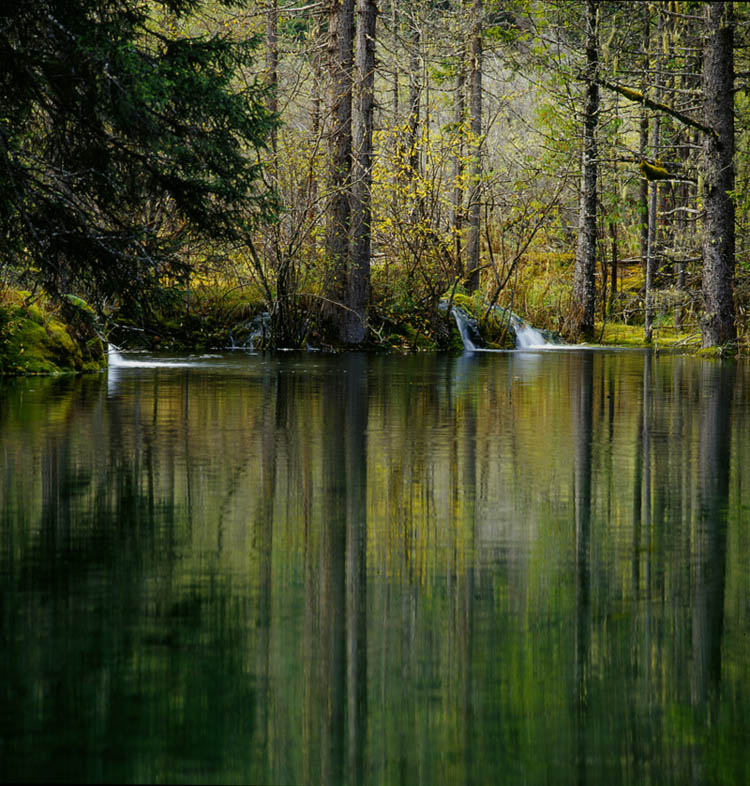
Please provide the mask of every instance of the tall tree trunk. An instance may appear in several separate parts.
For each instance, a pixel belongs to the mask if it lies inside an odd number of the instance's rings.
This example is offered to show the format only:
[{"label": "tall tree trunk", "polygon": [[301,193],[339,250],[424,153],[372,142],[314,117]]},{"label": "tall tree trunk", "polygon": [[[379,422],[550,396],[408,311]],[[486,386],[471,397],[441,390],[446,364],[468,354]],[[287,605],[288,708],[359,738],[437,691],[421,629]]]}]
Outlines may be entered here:
[{"label": "tall tree trunk", "polygon": [[[641,177],[639,193],[640,240],[640,255],[643,272],[645,276],[647,266],[648,244],[648,219],[649,197],[648,179]],[[650,42],[650,3],[644,2],[641,7],[643,30],[643,50],[645,54],[645,59],[641,89],[641,93],[645,95],[647,86],[647,72],[649,64]],[[642,105],[639,126],[639,155],[640,161],[644,161],[648,154],[649,109]]]},{"label": "tall tree trunk", "polygon": [[308,219],[312,221],[317,210],[318,188],[319,187],[315,153],[321,140],[321,108],[324,79],[322,59],[318,52],[318,47],[322,40],[321,24],[319,18],[315,16],[309,38],[310,48],[313,53],[311,57],[311,65],[313,81],[312,90],[311,128],[310,133],[312,144],[307,180],[307,191]]},{"label": "tall tree trunk", "polygon": [[369,298],[371,243],[371,183],[375,53],[375,34],[377,10],[375,0],[356,0],[357,27],[355,57],[355,102],[352,122],[354,151],[352,187],[352,260],[348,283],[348,300],[343,341],[349,344],[360,344],[366,336],[366,309]]},{"label": "tall tree trunk", "polygon": [[457,54],[457,65],[454,100],[455,150],[453,158],[453,169],[452,173],[453,185],[451,211],[451,224],[454,240],[455,274],[460,277],[464,275],[462,240],[464,191],[463,183],[464,169],[463,155],[464,151],[463,142],[464,138],[465,104],[465,43],[462,43]]},{"label": "tall tree trunk", "polygon": [[734,187],[733,45],[734,18],[732,2],[707,3],[704,8],[706,31],[703,58],[704,121],[715,133],[704,135],[703,164],[704,173],[703,292],[705,312],[702,323],[702,343],[704,347],[721,345],[736,339],[736,331],[733,284],[735,245],[735,209],[730,194]]},{"label": "tall tree trunk", "polygon": [[[268,0],[266,8],[266,83],[269,89],[269,109],[274,113],[278,113],[278,97],[277,93],[278,81],[278,11],[277,0]],[[275,156],[277,147],[277,132],[274,126],[271,131],[271,147]]]},{"label": "tall tree trunk", "polygon": [[393,39],[392,41],[393,53],[391,93],[392,95],[392,106],[393,128],[396,129],[399,123],[399,88],[398,45],[399,41],[398,28],[398,0],[391,0],[390,8],[391,12],[391,22]]},{"label": "tall tree trunk", "polygon": [[[649,193],[645,282],[645,302],[644,335],[646,343],[652,342],[653,326],[653,283],[656,264],[656,239],[658,192],[658,181],[648,182]],[[663,21],[662,14],[657,10],[658,16],[655,40],[655,53],[656,69],[654,91],[655,99],[660,101],[661,67],[661,54],[663,43]],[[653,118],[651,149],[652,160],[658,160],[660,153],[661,131],[661,116],[656,112]]]},{"label": "tall tree trunk", "polygon": [[599,93],[596,81],[598,64],[598,8],[595,0],[586,0],[586,55],[587,63],[586,72],[587,86],[584,106],[581,187],[576,259],[573,294],[576,308],[574,319],[574,333],[588,337],[593,333],[595,308],[596,231],[597,195],[597,159],[596,130],[598,119]]},{"label": "tall tree trunk", "polygon": [[351,165],[352,139],[351,131],[353,38],[354,24],[354,0],[328,0],[328,63],[329,73],[328,116],[329,128],[328,133],[329,161],[328,184],[330,192],[326,247],[330,267],[327,287],[329,300],[336,304],[330,312],[340,336],[346,323],[343,306],[346,300],[348,288],[347,272],[349,249]]},{"label": "tall tree trunk", "polygon": [[409,42],[409,86],[407,132],[407,151],[408,189],[414,195],[411,221],[416,223],[420,220],[421,212],[416,194],[415,180],[420,167],[420,159],[418,139],[420,116],[421,82],[420,78],[421,70],[420,56],[421,36],[417,18],[415,16],[410,19]]},{"label": "tall tree trunk", "polygon": [[472,187],[469,201],[467,221],[468,227],[466,246],[467,285],[468,291],[476,291],[479,285],[480,245],[480,220],[481,210],[480,197],[482,113],[482,0],[473,0],[472,11],[472,27],[469,82],[469,105],[473,153],[471,159],[471,171]]}]

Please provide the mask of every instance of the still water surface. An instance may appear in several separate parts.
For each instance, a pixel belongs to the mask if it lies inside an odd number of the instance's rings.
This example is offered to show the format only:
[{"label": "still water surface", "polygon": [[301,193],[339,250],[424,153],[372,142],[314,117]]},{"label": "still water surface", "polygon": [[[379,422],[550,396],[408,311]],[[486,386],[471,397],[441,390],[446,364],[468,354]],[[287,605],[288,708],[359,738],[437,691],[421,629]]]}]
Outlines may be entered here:
[{"label": "still water surface", "polygon": [[572,351],[461,356],[217,356],[179,360],[183,365],[135,365],[81,378],[3,380],[0,387],[0,773],[2,780],[173,781],[268,783],[747,784],[750,780],[750,382],[747,366],[646,353]]}]

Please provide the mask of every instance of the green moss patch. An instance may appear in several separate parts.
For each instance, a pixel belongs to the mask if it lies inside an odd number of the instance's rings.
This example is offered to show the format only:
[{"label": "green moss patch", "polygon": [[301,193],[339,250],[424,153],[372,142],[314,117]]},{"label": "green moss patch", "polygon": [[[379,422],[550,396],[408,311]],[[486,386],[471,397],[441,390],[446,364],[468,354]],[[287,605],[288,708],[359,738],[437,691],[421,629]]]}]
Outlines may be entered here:
[{"label": "green moss patch", "polygon": [[70,334],[76,331],[56,317],[44,314],[43,310],[37,306],[23,306],[9,304],[0,306],[0,374],[56,374],[98,370],[106,365],[104,350],[97,336],[83,340]]},{"label": "green moss patch", "polygon": [[653,338],[650,345],[645,341],[643,325],[633,325],[616,322],[607,322],[602,330],[601,324],[597,325],[594,332],[595,337],[601,345],[640,348],[649,346],[658,349],[681,349],[693,351],[700,347],[701,338],[699,333],[684,333],[676,332],[672,326],[655,326],[653,332]]}]

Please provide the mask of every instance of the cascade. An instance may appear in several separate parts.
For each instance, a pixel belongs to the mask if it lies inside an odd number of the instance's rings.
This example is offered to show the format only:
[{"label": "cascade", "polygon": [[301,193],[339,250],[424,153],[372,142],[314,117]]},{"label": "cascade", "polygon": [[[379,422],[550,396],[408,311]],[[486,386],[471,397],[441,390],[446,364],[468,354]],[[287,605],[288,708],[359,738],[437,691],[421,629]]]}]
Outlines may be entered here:
[{"label": "cascade", "polygon": [[517,349],[522,349],[546,347],[551,345],[540,331],[514,315],[511,318],[512,326],[515,333],[515,345]]},{"label": "cascade", "polygon": [[107,344],[107,351],[108,365],[111,367],[123,366],[126,362],[116,347],[111,344]]},{"label": "cascade", "polygon": [[483,342],[476,321],[472,318],[460,307],[454,306],[450,310],[455,320],[466,351],[473,352],[482,349],[481,345]]},{"label": "cascade", "polygon": [[[271,315],[267,312],[262,312],[249,321],[244,323],[239,324],[230,329],[228,333],[230,345],[227,349],[249,351],[254,351],[256,347],[260,348],[264,347],[271,330]],[[236,328],[241,333],[246,333],[243,339],[236,339],[233,332]]]},{"label": "cascade", "polygon": [[[516,315],[511,314],[510,328],[515,336],[515,349],[526,349],[551,348],[557,346],[548,341],[540,330],[534,328]],[[471,352],[481,351],[486,352],[494,351],[484,348],[477,322],[465,312],[462,308],[454,306],[451,311],[456,323],[466,351]]]}]

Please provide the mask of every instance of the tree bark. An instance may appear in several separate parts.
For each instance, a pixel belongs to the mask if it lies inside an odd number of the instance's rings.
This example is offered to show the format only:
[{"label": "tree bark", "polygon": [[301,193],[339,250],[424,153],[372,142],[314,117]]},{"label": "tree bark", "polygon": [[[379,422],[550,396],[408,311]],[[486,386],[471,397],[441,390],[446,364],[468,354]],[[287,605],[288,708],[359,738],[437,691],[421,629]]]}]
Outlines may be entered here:
[{"label": "tree bark", "polygon": [[[642,267],[645,276],[647,266],[648,244],[648,219],[649,195],[648,180],[643,176],[640,182],[639,195],[640,233],[640,252]],[[645,58],[641,88],[641,92],[645,94],[650,47],[650,8],[648,3],[643,3],[641,7],[643,22],[643,47],[645,54]],[[639,125],[639,155],[641,162],[647,159],[648,149],[649,112],[647,107],[643,105]]]},{"label": "tree bark", "polygon": [[407,162],[409,190],[414,193],[414,202],[411,219],[415,224],[421,219],[421,212],[416,194],[415,182],[420,166],[420,157],[418,141],[420,118],[421,81],[420,77],[421,67],[420,57],[421,35],[416,16],[410,19],[409,42],[409,85],[407,131]]},{"label": "tree bark", "polygon": [[597,152],[596,135],[599,101],[597,78],[598,58],[598,10],[596,0],[586,0],[586,58],[587,62],[586,71],[587,86],[584,107],[580,205],[578,225],[578,237],[573,294],[576,310],[574,317],[574,333],[588,337],[593,333],[595,308],[596,231],[597,195]]},{"label": "tree bark", "polygon": [[[277,94],[278,84],[278,9],[277,0],[268,0],[266,8],[266,82],[269,89],[269,108],[275,115],[278,111],[278,98]],[[275,155],[277,148],[277,130],[274,126],[271,131],[271,148]]]},{"label": "tree bark", "polygon": [[343,314],[348,287],[347,266],[349,251],[351,164],[352,142],[351,127],[352,105],[352,74],[354,15],[354,0],[328,0],[328,57],[329,79],[328,104],[328,138],[329,160],[328,184],[330,192],[326,241],[326,249],[330,267],[327,290],[329,300],[333,305],[329,312],[341,335],[346,320]]},{"label": "tree bark", "polygon": [[[647,182],[649,195],[647,235],[647,246],[645,280],[645,299],[644,336],[647,343],[652,342],[653,330],[653,285],[656,262],[656,237],[658,190],[658,181]],[[661,80],[661,56],[663,23],[661,13],[659,13],[655,38],[655,49],[656,71],[654,91],[658,99]],[[651,149],[652,160],[658,161],[660,153],[661,117],[657,112],[653,118]]]},{"label": "tree bark", "polygon": [[377,12],[375,0],[356,0],[357,27],[355,57],[355,101],[352,124],[354,152],[352,186],[352,258],[348,281],[347,311],[342,338],[346,344],[357,344],[364,341],[366,333],[366,310],[369,298],[371,243],[371,184],[376,20]]},{"label": "tree bark", "polygon": [[392,116],[393,128],[396,129],[399,123],[399,77],[398,54],[399,46],[398,23],[399,10],[398,5],[398,0],[391,0],[390,6],[391,14],[392,40],[393,54],[391,90],[392,98]]},{"label": "tree bark", "polygon": [[451,224],[454,240],[455,273],[460,277],[464,275],[462,240],[464,188],[463,183],[464,171],[463,152],[465,109],[465,43],[462,43],[457,54],[457,67],[454,98],[455,152],[453,158],[453,184],[451,214]]},{"label": "tree bark", "polygon": [[705,134],[703,149],[704,186],[703,277],[704,314],[702,322],[702,343],[704,347],[717,346],[736,340],[736,330],[733,285],[735,245],[735,208],[730,195],[734,187],[733,44],[734,19],[732,2],[707,3],[704,8],[706,31],[703,58],[704,121],[714,133]]},{"label": "tree bark", "polygon": [[477,291],[479,284],[480,249],[480,222],[481,210],[480,197],[482,113],[482,0],[473,0],[472,11],[472,28],[469,82],[469,105],[473,152],[471,159],[471,175],[472,185],[468,207],[466,253],[467,280],[466,285],[469,291]]}]

